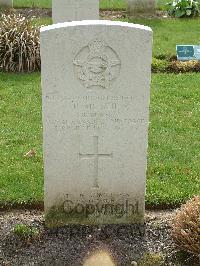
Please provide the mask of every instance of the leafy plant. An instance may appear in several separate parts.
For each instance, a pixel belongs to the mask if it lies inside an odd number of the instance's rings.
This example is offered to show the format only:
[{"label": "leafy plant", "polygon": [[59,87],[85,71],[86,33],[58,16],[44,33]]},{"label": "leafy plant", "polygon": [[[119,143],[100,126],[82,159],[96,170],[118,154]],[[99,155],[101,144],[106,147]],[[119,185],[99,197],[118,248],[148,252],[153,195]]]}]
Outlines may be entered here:
[{"label": "leafy plant", "polygon": [[23,240],[28,241],[32,240],[30,239],[35,239],[39,237],[39,230],[37,228],[28,226],[29,225],[21,224],[16,224],[14,228],[13,229],[13,233],[17,236]]},{"label": "leafy plant", "polygon": [[156,73],[163,72],[167,71],[169,67],[170,63],[166,60],[156,59],[158,58],[153,58],[152,61],[152,72]]},{"label": "leafy plant", "polygon": [[196,60],[185,61],[181,61],[175,60],[177,61],[172,61],[169,67],[170,72],[178,73],[195,72],[200,72],[200,62]]},{"label": "leafy plant", "polygon": [[4,71],[19,72],[31,72],[40,69],[40,50],[39,29],[37,26],[33,26],[31,20],[26,18],[19,14],[12,13],[7,15],[3,14],[0,23],[0,69]]},{"label": "leafy plant", "polygon": [[164,258],[162,254],[158,253],[149,253],[145,254],[143,258],[138,262],[138,266],[163,266],[164,264]]},{"label": "leafy plant", "polygon": [[173,220],[172,227],[172,234],[173,238],[176,243],[181,249],[193,254],[200,256],[200,196],[196,196],[191,200],[181,207],[180,211],[178,212]]},{"label": "leafy plant", "polygon": [[192,0],[173,0],[172,2],[168,3],[167,2],[168,9],[168,13],[169,15],[177,18],[186,17],[191,17],[198,16],[200,13],[199,6],[199,2]]}]

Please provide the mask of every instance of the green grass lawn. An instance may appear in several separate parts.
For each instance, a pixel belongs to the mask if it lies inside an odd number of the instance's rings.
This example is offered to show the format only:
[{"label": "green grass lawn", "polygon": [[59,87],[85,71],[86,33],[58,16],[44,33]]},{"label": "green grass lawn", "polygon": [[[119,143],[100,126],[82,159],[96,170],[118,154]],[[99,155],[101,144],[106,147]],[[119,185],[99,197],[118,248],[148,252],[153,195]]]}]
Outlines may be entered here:
[{"label": "green grass lawn", "polygon": [[176,54],[176,44],[193,44],[200,45],[200,36],[199,32],[200,26],[200,19],[151,19],[153,20],[145,19],[136,19],[134,20],[129,20],[129,22],[141,24],[146,25],[152,28],[154,34],[154,38],[153,53],[154,56],[167,55],[171,56]]},{"label": "green grass lawn", "polygon": [[[14,6],[17,7],[38,7],[47,8],[51,8],[51,0],[14,0]],[[127,5],[127,0],[100,0],[100,8],[105,9],[113,8],[114,9],[126,9]],[[166,3],[170,1],[166,0],[158,0],[157,3],[157,7],[159,8],[163,8]]]},{"label": "green grass lawn", "polygon": [[[135,19],[133,20],[126,20],[129,22],[140,24],[148,26],[152,28],[154,34],[153,53],[153,57],[166,56],[171,56],[176,55],[176,44],[191,44],[200,45],[200,36],[199,32],[200,26],[200,19],[142,19]],[[41,19],[35,21],[39,25],[43,25],[52,24],[52,20],[49,18]]]},{"label": "green grass lawn", "polygon": [[[152,76],[151,113],[149,135],[148,176],[146,202],[150,205],[167,205],[180,203],[200,192],[200,180],[199,176],[200,170],[199,159],[200,141],[199,128],[200,120],[199,116],[200,98],[199,86],[200,82],[200,74],[179,74],[181,75],[167,74],[156,74]],[[42,142],[41,99],[40,74],[12,74],[0,73],[0,113],[1,119],[0,130],[1,134],[0,145],[0,206],[9,203],[31,203],[43,201],[43,175]],[[149,26],[153,29],[154,34],[153,57],[176,55],[175,44],[200,44],[200,19],[135,19],[128,21]],[[16,7],[28,6],[51,7],[51,0],[13,0]],[[126,8],[125,0],[100,0],[100,8]],[[51,19],[47,18],[34,21],[39,25],[52,24]],[[31,158],[23,157],[31,149],[36,150],[36,156]],[[167,0],[159,0],[158,7],[162,6]]]},{"label": "green grass lawn", "polygon": [[[200,97],[199,89],[200,79],[200,74],[184,74],[180,75],[168,74],[155,74],[152,79],[151,98],[151,114],[149,136],[148,174],[147,193],[146,200],[148,204],[173,204],[182,202],[194,195],[200,193],[200,183],[199,174],[200,170],[199,159],[200,142],[199,133],[199,127],[200,121],[199,117]],[[24,202],[37,202],[43,200],[43,175],[42,142],[41,99],[40,74],[10,74],[0,73],[0,104],[1,124],[0,129],[1,133],[0,148],[0,204],[4,205],[7,202],[17,203]],[[36,152],[36,156],[31,158],[27,158],[23,155],[33,148]]]}]

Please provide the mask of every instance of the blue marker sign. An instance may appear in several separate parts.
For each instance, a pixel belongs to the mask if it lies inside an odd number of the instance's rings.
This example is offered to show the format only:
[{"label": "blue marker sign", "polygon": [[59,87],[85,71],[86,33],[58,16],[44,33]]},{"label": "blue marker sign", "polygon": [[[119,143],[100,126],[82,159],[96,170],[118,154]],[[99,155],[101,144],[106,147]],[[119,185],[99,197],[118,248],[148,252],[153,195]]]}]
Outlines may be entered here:
[{"label": "blue marker sign", "polygon": [[200,60],[200,46],[194,45],[178,45],[176,46],[177,56],[178,60],[183,61],[196,60]]}]

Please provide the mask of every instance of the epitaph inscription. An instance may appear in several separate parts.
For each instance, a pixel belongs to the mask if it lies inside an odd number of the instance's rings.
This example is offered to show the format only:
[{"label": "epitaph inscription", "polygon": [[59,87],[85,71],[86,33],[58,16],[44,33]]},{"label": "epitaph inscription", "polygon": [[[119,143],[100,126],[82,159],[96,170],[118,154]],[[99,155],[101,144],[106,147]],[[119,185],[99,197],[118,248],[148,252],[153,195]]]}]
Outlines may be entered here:
[{"label": "epitaph inscription", "polygon": [[[61,131],[65,132],[68,130],[77,131],[82,130],[91,131],[103,129],[119,131],[119,130],[127,128],[133,128],[137,125],[142,125],[146,123],[146,117],[142,114],[138,114],[140,115],[134,113],[134,107],[137,103],[139,99],[137,97],[120,95],[111,97],[109,96],[106,97],[102,96],[101,97],[95,96],[74,97],[70,98],[61,98],[55,94],[48,94],[45,99],[51,104],[53,104],[55,100],[59,102],[65,102],[65,105],[69,106],[70,109],[74,111],[76,118],[72,117],[65,119],[49,119],[49,123],[53,126],[56,131]],[[124,112],[127,114],[124,116]]]},{"label": "epitaph inscription", "polygon": [[86,47],[82,48],[80,52],[77,55],[74,60],[75,69],[75,73],[86,89],[87,88],[92,88],[97,87],[107,89],[110,87],[112,81],[119,77],[120,70],[121,66],[121,63],[117,53],[102,40],[96,39],[90,42]]}]

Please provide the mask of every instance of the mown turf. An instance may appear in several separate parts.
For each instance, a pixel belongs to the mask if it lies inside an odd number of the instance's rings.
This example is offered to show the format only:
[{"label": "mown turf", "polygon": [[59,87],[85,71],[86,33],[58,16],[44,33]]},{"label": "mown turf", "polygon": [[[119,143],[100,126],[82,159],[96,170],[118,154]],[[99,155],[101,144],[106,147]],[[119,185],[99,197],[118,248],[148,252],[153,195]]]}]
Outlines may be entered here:
[{"label": "mown turf", "polygon": [[[41,96],[40,79],[39,74],[28,75],[0,74],[0,109],[1,123],[0,130],[1,134],[0,147],[0,202],[5,202],[10,201],[17,202],[42,199],[43,195],[42,189],[43,185],[42,156],[42,151],[41,142],[42,138],[41,119]],[[23,156],[31,149],[34,149],[38,152],[35,158],[28,159]]]},{"label": "mown turf", "polygon": [[151,103],[151,113],[149,137],[149,150],[147,194],[147,203],[154,204],[178,203],[190,197],[195,194],[200,194],[200,180],[199,176],[200,170],[200,118],[199,114],[200,110],[200,94],[199,90],[200,78],[200,74],[181,74],[177,75],[171,74],[164,74],[160,75],[153,75]]},{"label": "mown turf", "polygon": [[158,57],[159,56],[169,56],[176,55],[176,44],[190,44],[199,45],[200,41],[200,36],[199,32],[200,24],[200,19],[151,19],[153,20],[147,19],[136,19],[134,20],[129,20],[129,22],[146,25],[152,28],[154,35],[153,55]]},{"label": "mown turf", "polygon": [[52,1],[50,0],[14,0],[13,3],[14,7],[32,7],[47,8],[51,8],[52,4]]},{"label": "mown turf", "polygon": [[[188,44],[199,45],[200,41],[200,36],[199,32],[200,26],[200,19],[142,19],[138,19],[130,20],[127,19],[128,22],[133,23],[140,24],[148,26],[152,28],[154,37],[153,44],[153,57],[170,57],[176,55],[176,44]],[[52,24],[52,20],[49,18],[45,18],[41,19],[37,19],[35,22],[39,25],[45,25]]]},{"label": "mown turf", "polygon": [[[17,7],[36,7],[47,8],[51,8],[52,5],[51,0],[14,0],[14,6]],[[116,9],[126,9],[127,7],[127,0],[100,0],[100,8],[105,9],[111,9],[109,8]],[[161,9],[163,9],[164,8],[166,3],[170,1],[167,0],[158,0],[157,3],[157,7]]]},{"label": "mown turf", "polygon": [[[166,74],[154,74],[152,80],[151,113],[149,136],[149,149],[148,172],[147,195],[146,199],[148,204],[174,204],[182,202],[194,195],[200,193],[200,181],[199,174],[200,170],[199,159],[200,141],[199,130],[200,118],[199,120],[200,95],[199,90],[200,78],[200,74],[186,74],[180,75]],[[40,79],[40,74],[6,74],[0,73],[0,111],[1,121],[0,132],[1,136],[0,145],[0,204],[4,205],[8,202],[16,203],[25,202],[35,202],[43,200],[43,173],[42,150],[41,96]],[[24,154],[31,149],[36,150],[36,156],[31,158],[24,157]]]}]

